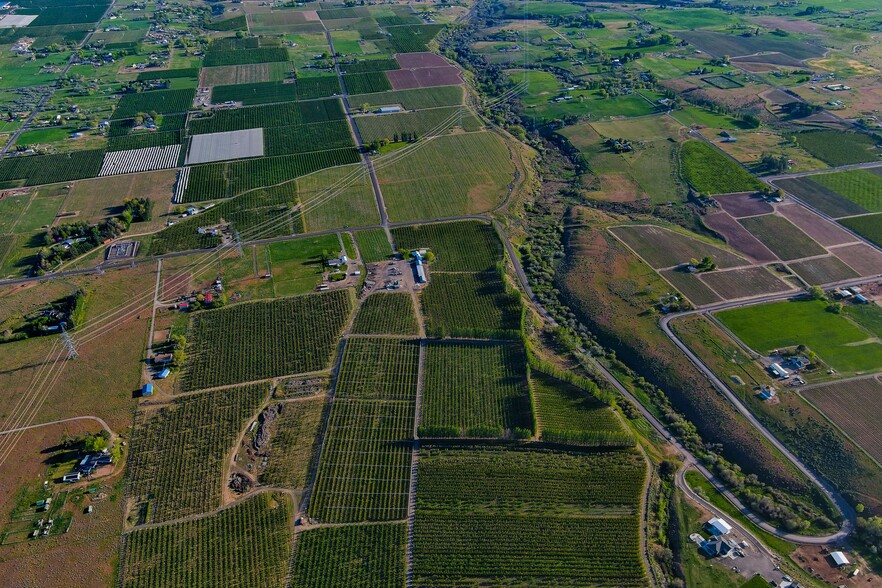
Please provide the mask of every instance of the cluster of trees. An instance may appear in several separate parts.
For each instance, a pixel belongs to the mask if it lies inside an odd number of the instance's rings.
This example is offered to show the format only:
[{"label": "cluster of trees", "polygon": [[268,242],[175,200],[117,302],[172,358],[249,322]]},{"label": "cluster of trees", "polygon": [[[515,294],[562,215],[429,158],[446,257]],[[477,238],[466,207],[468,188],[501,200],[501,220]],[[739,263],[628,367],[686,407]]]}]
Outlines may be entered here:
[{"label": "cluster of trees", "polygon": [[605,140],[605,144],[617,154],[634,151],[634,148],[630,140],[622,138],[609,138]]},{"label": "cluster of trees", "polygon": [[695,268],[699,272],[705,272],[714,270],[717,267],[715,262],[711,256],[705,256],[700,260],[694,258],[690,259],[689,265]]},{"label": "cluster of trees", "polygon": [[759,169],[766,172],[779,173],[785,173],[789,168],[789,160],[787,156],[783,154],[776,156],[770,153],[763,153],[759,163]]},{"label": "cluster of trees", "polygon": [[123,210],[121,217],[128,227],[133,222],[145,222],[152,219],[153,201],[147,198],[125,198],[123,201]]},{"label": "cluster of trees", "polygon": [[605,28],[604,23],[600,21],[590,14],[583,14],[581,15],[559,16],[552,16],[547,19],[551,26],[563,26],[571,28],[577,28],[600,29]]},{"label": "cluster of trees", "polygon": [[626,46],[629,48],[640,48],[655,47],[655,46],[672,44],[675,40],[673,36],[668,33],[663,33],[657,37],[647,36],[642,36],[635,39],[633,38],[628,39]]}]

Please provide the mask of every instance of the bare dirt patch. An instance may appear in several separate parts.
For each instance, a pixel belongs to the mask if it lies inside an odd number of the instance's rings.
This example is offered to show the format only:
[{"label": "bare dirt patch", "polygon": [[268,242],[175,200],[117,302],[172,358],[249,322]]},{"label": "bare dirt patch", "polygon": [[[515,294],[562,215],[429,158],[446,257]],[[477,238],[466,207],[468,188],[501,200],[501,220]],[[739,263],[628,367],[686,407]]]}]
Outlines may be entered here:
[{"label": "bare dirt patch", "polygon": [[386,74],[395,90],[454,85],[461,85],[463,81],[457,68],[450,66],[437,67],[395,70],[387,71]]},{"label": "bare dirt patch", "polygon": [[446,67],[450,64],[440,56],[436,54],[428,52],[420,52],[418,53],[408,53],[396,54],[395,57],[402,69]]},{"label": "bare dirt patch", "polygon": [[848,245],[832,249],[829,251],[842,260],[851,267],[864,276],[873,276],[882,273],[882,252],[866,244],[860,243],[861,244]]},{"label": "bare dirt patch", "polygon": [[753,19],[759,25],[767,28],[776,29],[780,29],[788,32],[801,33],[811,33],[819,30],[823,27],[815,23],[809,21],[796,19],[791,19],[783,17],[758,17]]},{"label": "bare dirt patch", "polygon": [[728,299],[737,299],[787,291],[794,288],[783,281],[763,267],[753,267],[728,271],[704,273],[700,276],[703,282],[720,295]]},{"label": "bare dirt patch", "polygon": [[723,209],[735,218],[773,213],[774,208],[760,197],[756,196],[752,193],[739,193],[735,194],[728,194],[715,197]]},{"label": "bare dirt patch", "polygon": [[856,238],[835,224],[826,220],[798,204],[784,204],[777,207],[778,212],[814,239],[824,246],[831,246],[854,242]]},{"label": "bare dirt patch", "polygon": [[[821,578],[827,585],[834,586],[877,588],[882,587],[882,579],[877,575],[867,574],[868,567],[865,563],[861,565],[862,573],[854,578],[848,578],[846,572],[854,567],[848,566],[842,570],[834,567],[829,556],[830,551],[840,550],[840,546],[824,546],[802,545],[792,555],[793,559],[805,570]],[[850,561],[854,562],[858,558],[854,552],[846,549],[846,554]]]},{"label": "bare dirt patch", "polygon": [[725,239],[727,244],[759,263],[765,263],[777,261],[777,257],[764,245],[731,216],[724,211],[707,216],[703,219],[706,225],[720,233]]}]

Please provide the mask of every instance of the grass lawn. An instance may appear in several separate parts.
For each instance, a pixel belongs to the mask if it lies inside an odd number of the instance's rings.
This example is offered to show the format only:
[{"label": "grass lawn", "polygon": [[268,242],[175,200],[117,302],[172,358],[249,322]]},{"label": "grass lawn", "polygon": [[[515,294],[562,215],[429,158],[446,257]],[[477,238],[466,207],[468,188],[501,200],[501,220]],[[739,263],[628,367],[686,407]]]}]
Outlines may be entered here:
[{"label": "grass lawn", "polygon": [[738,337],[747,345],[759,353],[765,353],[775,349],[805,345],[817,354],[826,363],[840,372],[864,372],[882,368],[882,345],[877,338],[861,328],[844,316],[828,312],[824,301],[785,301],[721,311],[715,315]]},{"label": "grass lawn", "polygon": [[323,270],[322,257],[323,253],[328,253],[332,258],[340,254],[340,243],[336,234],[310,238],[298,239],[270,244],[268,248],[272,269],[274,290],[276,296],[283,296],[309,293],[320,283]]},{"label": "grass lawn", "polygon": [[513,179],[515,170],[506,145],[497,135],[489,132],[479,132],[435,137],[389,165],[384,165],[383,156],[376,159],[377,173],[390,218],[396,221],[431,219],[484,212],[493,208],[505,195],[508,185]]},{"label": "grass lawn", "polygon": [[49,128],[30,130],[23,132],[16,141],[15,145],[19,146],[40,145],[62,141],[70,137],[73,129],[65,127],[49,127]]},{"label": "grass lawn", "polygon": [[[742,578],[728,568],[707,560],[698,550],[698,546],[693,543],[685,541],[681,552],[682,568],[687,586],[712,586],[716,588],[738,588]],[[682,492],[678,490],[675,494],[676,510],[679,519],[680,535],[686,539],[690,533],[699,531],[704,519],[704,515],[686,500]]]},{"label": "grass lawn", "polygon": [[671,116],[685,126],[697,126],[728,130],[735,130],[742,129],[743,125],[737,120],[729,116],[717,113],[698,107],[689,105],[682,109],[671,112]]},{"label": "grass lawn", "polygon": [[882,176],[867,170],[860,169],[848,171],[811,176],[811,180],[832,190],[865,209],[869,212],[882,212]]},{"label": "grass lawn", "polygon": [[687,141],[681,149],[682,174],[685,180],[691,184],[697,191],[713,195],[718,194],[759,190],[763,185],[749,173],[732,160],[718,151],[712,146],[702,141]]}]

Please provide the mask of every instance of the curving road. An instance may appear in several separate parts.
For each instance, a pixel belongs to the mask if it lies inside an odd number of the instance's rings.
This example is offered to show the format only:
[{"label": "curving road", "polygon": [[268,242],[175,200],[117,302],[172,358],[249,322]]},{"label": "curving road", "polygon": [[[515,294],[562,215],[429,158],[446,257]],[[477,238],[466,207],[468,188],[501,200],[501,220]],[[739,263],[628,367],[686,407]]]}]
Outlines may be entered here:
[{"label": "curving road", "polygon": [[[752,425],[805,476],[823,491],[843,516],[843,522],[838,532],[822,536],[805,536],[787,533],[778,530],[750,514],[750,519],[765,530],[785,539],[802,543],[823,544],[835,542],[843,539],[851,533],[855,526],[856,513],[850,504],[829,483],[818,476],[810,469],[761,423],[730,388],[682,341],[670,327],[670,321],[680,317],[705,313],[710,309],[702,309],[667,315],[661,319],[659,325],[664,333],[711,383],[736,409],[748,422]],[[770,296],[751,301],[750,305],[776,300],[788,299],[797,297],[791,293],[787,295]],[[745,301],[714,305],[713,310],[745,306]],[[749,513],[743,505],[736,504],[737,498],[727,496],[745,514]]]}]

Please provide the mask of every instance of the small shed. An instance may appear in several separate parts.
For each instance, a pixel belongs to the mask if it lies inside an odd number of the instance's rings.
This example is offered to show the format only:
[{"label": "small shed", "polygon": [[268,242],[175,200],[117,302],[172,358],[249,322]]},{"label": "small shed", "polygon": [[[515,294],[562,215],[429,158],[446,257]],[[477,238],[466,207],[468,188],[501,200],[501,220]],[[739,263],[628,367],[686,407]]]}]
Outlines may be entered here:
[{"label": "small shed", "polygon": [[775,376],[779,378],[786,378],[789,376],[789,372],[777,363],[774,363],[769,366],[769,371]]},{"label": "small shed", "polygon": [[158,379],[166,379],[170,374],[171,373],[169,368],[165,368],[159,372],[156,377]]},{"label": "small shed", "polygon": [[718,536],[729,534],[732,530],[731,524],[720,518],[713,518],[705,523],[705,527],[709,533]]},{"label": "small shed", "polygon": [[834,563],[836,567],[841,567],[849,564],[850,562],[842,551],[836,551],[829,554]]},{"label": "small shed", "polygon": [[144,397],[152,396],[153,392],[153,385],[150,383],[146,383],[142,388],[141,394],[143,398]]}]

